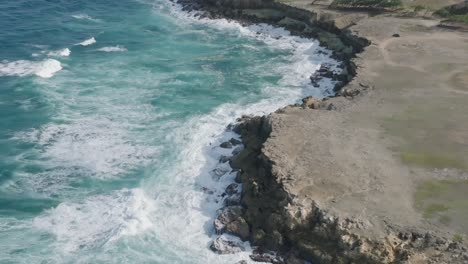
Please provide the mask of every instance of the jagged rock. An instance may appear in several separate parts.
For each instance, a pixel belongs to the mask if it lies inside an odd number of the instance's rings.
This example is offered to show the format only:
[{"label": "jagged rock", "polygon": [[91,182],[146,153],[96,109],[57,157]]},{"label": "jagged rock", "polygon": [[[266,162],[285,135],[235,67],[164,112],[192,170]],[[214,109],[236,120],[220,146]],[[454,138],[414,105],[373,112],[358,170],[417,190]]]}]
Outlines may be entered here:
[{"label": "jagged rock", "polygon": [[219,162],[221,163],[225,163],[229,161],[230,161],[231,157],[223,155],[219,158]]},{"label": "jagged rock", "polygon": [[229,170],[225,168],[219,168],[219,167],[214,169],[209,173],[216,179],[218,179],[224,175],[229,172]]},{"label": "jagged rock", "polygon": [[231,254],[240,252],[244,250],[244,248],[242,244],[242,242],[229,239],[223,236],[218,236],[220,237],[216,238],[210,246],[210,249],[219,254]]},{"label": "jagged rock", "polygon": [[328,105],[326,109],[330,111],[332,110],[336,110],[337,109],[335,105],[332,103],[328,104]]},{"label": "jagged rock", "polygon": [[227,224],[226,227],[226,232],[237,236],[242,239],[241,240],[245,241],[248,240],[250,233],[249,227],[247,223],[244,218],[240,217],[234,221]]},{"label": "jagged rock", "polygon": [[241,183],[242,182],[241,177],[241,171],[240,170],[236,172],[235,181],[237,183]]},{"label": "jagged rock", "polygon": [[283,258],[280,257],[273,253],[265,252],[260,252],[256,250],[249,257],[253,260],[257,262],[262,262],[278,264],[283,264],[285,263],[283,259]]},{"label": "jagged rock", "polygon": [[202,187],[201,189],[204,193],[212,195],[213,193],[214,195],[214,192],[208,188],[206,187]]},{"label": "jagged rock", "polygon": [[216,233],[219,234],[225,232],[226,225],[231,222],[234,221],[242,215],[242,207],[238,206],[234,206],[230,207],[226,207],[221,209],[217,217],[214,222],[214,225]]},{"label": "jagged rock", "polygon": [[226,148],[229,149],[233,147],[232,143],[228,141],[226,142],[224,142],[220,144],[221,149],[222,148]]},{"label": "jagged rock", "polygon": [[234,146],[238,145],[242,143],[241,141],[234,138],[232,138],[228,141]]},{"label": "jagged rock", "polygon": [[240,237],[244,241],[248,239],[250,233],[248,224],[242,216],[242,207],[238,206],[230,206],[222,209],[220,213],[214,222],[214,225],[216,233],[219,234],[226,232]]},{"label": "jagged rock", "polygon": [[241,198],[240,194],[235,194],[228,196],[224,201],[226,206],[233,206],[240,205],[241,203]]},{"label": "jagged rock", "polygon": [[232,152],[232,153],[234,156],[239,154],[244,148],[241,146],[239,146],[235,148]]},{"label": "jagged rock", "polygon": [[232,195],[238,193],[238,184],[234,183],[231,184],[227,186],[225,191],[228,195]]},{"label": "jagged rock", "polygon": [[322,101],[314,97],[310,96],[302,99],[303,104],[302,104],[304,108],[319,109],[321,104],[322,104]]},{"label": "jagged rock", "polygon": [[254,244],[258,245],[263,244],[263,241],[266,235],[266,233],[261,229],[255,229],[257,230],[253,230],[252,235],[252,240]]},{"label": "jagged rock", "polygon": [[341,91],[342,96],[347,97],[354,97],[358,95],[359,95],[360,91],[358,89],[350,88],[346,88]]},{"label": "jagged rock", "polygon": [[282,26],[289,29],[298,30],[304,30],[307,26],[304,22],[288,17],[286,17],[284,18],[278,22],[278,25]]},{"label": "jagged rock", "polygon": [[270,21],[278,21],[284,18],[285,14],[279,10],[271,9],[245,9],[247,10],[242,10],[242,14],[249,17],[253,17],[257,19],[265,20]]}]

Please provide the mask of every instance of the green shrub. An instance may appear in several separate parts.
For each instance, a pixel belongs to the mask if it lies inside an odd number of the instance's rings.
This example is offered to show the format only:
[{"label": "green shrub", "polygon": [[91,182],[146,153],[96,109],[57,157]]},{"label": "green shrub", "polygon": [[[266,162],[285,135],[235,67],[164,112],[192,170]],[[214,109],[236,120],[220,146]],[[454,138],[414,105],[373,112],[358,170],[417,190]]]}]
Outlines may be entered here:
[{"label": "green shrub", "polygon": [[463,240],[463,235],[459,234],[455,234],[453,237],[453,240],[456,242],[462,242]]},{"label": "green shrub", "polygon": [[414,6],[414,12],[418,12],[428,9],[426,7],[421,5],[416,5],[418,6]]},{"label": "green shrub", "polygon": [[362,7],[383,8],[392,8],[400,6],[402,4],[401,0],[334,0],[332,4],[332,6],[343,6]]},{"label": "green shrub", "polygon": [[451,6],[443,8],[435,12],[434,14],[446,19],[447,21],[456,22],[468,23],[468,5],[463,7],[459,7],[455,5],[456,6]]}]

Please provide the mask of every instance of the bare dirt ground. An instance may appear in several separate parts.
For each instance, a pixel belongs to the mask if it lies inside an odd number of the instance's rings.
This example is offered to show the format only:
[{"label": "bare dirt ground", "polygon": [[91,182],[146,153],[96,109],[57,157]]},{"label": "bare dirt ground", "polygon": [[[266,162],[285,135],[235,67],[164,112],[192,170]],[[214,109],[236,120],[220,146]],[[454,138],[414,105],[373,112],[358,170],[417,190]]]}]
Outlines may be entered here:
[{"label": "bare dirt ground", "polygon": [[[363,220],[365,236],[384,237],[388,226],[402,227],[408,230],[428,231],[456,240],[468,240],[468,116],[468,34],[436,28],[438,21],[430,20],[398,18],[384,15],[362,19],[349,29],[369,39],[373,43],[355,60],[359,66],[358,75],[349,87],[371,86],[368,91],[353,99],[340,97],[332,99],[338,109],[334,111],[306,109],[292,107],[271,116],[273,131],[264,146],[265,153],[275,162],[275,169],[281,170],[286,189],[303,204],[314,200],[323,208],[330,208],[330,212],[340,216],[350,216]],[[397,33],[401,37],[391,37]],[[287,1],[292,6],[295,2]],[[298,2],[300,8],[304,3]]]}]

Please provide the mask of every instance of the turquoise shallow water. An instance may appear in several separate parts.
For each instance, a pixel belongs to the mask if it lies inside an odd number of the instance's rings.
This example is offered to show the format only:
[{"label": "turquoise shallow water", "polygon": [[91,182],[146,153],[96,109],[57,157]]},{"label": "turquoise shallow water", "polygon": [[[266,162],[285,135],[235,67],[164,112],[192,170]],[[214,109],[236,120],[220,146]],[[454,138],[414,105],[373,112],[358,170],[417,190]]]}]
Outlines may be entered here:
[{"label": "turquoise shallow water", "polygon": [[[223,150],[216,147],[222,140],[235,136],[225,131],[225,127],[242,114],[264,114],[311,94],[322,95],[329,93],[332,84],[324,79],[319,90],[308,85],[308,76],[323,64],[338,65],[312,41],[289,36],[286,31],[262,25],[246,27],[222,20],[196,20],[165,1],[111,1],[19,0],[0,3],[0,181],[0,263],[231,263],[245,258],[249,252],[218,257],[207,248],[213,236],[211,221],[223,200],[218,196],[232,179],[230,173],[217,181],[210,174]],[[201,191],[203,187],[213,190],[215,195],[208,195]]]}]

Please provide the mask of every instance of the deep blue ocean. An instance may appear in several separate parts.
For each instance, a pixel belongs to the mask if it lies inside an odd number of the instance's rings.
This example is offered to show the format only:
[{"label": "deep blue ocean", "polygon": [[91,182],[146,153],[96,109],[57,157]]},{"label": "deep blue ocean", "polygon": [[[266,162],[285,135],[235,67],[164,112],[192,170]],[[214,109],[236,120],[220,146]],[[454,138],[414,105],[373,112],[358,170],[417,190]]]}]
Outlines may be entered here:
[{"label": "deep blue ocean", "polygon": [[[332,84],[324,79],[320,89],[310,86],[309,76],[323,64],[338,65],[315,41],[289,36],[287,31],[264,25],[243,26],[223,20],[198,20],[165,0],[5,0],[0,4],[0,263],[232,263],[247,258],[248,252],[232,255],[218,256],[208,249],[213,237],[212,219],[222,204],[220,195],[233,178],[229,171],[219,180],[209,172],[218,165],[217,160],[224,150],[217,147],[221,141],[236,136],[225,131],[226,126],[242,114],[266,114],[308,95],[322,96],[330,92]],[[207,194],[207,188],[215,193]]]}]

